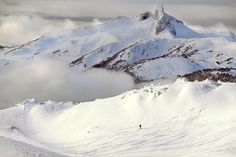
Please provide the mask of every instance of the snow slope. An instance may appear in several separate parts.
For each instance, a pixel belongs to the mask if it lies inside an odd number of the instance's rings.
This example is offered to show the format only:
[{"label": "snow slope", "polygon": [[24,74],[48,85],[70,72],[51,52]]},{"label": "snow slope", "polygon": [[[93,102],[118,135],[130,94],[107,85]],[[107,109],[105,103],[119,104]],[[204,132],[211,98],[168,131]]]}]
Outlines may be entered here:
[{"label": "snow slope", "polygon": [[1,49],[2,53],[2,57],[15,59],[13,57],[18,57],[27,58],[39,55],[54,56],[57,58],[70,59],[74,57],[83,55],[88,53],[103,46],[111,44],[117,44],[117,46],[114,46],[114,50],[123,48],[137,40],[148,38],[153,33],[150,33],[154,27],[155,21],[151,19],[141,23],[136,20],[136,18],[122,17],[117,18],[99,25],[93,26],[72,30],[68,30],[65,32],[55,32],[52,34],[46,34],[32,41],[28,42],[23,45],[10,48],[8,47]]},{"label": "snow slope", "polygon": [[[235,119],[236,113],[236,98],[235,96],[236,84],[230,83],[218,83],[210,81],[198,82],[187,82],[183,80],[177,80],[176,82],[168,85],[150,85],[140,89],[131,91],[115,97],[77,104],[69,103],[60,103],[48,101],[46,102],[38,102],[34,100],[28,100],[15,107],[0,111],[0,135],[12,139],[16,139],[22,142],[67,156],[155,156],[170,157],[174,156],[178,157],[221,156],[226,156],[228,157],[236,155],[236,123]],[[142,124],[142,130],[138,127]]]},{"label": "snow slope", "polygon": [[[94,101],[81,103],[48,101],[44,102],[39,102],[33,99],[27,100],[11,108],[0,110],[0,152],[9,149],[10,156],[17,154],[25,156],[133,156],[190,157],[206,156],[215,157],[236,157],[236,123],[235,119],[236,113],[236,84],[219,82],[216,81],[236,82],[236,36],[230,32],[216,32],[209,30],[200,30],[187,25],[183,22],[165,13],[163,8],[163,11],[146,12],[136,17],[120,17],[94,26],[43,35],[36,39],[15,47],[0,46],[0,70],[12,65],[17,67],[26,61],[44,57],[54,60],[60,60],[70,67],[75,73],[79,71],[88,71],[94,68],[101,68],[116,71],[123,71],[133,76],[137,83],[162,79],[167,80],[174,80],[179,77],[187,76],[191,81],[209,78],[204,72],[212,72],[213,78],[224,77],[214,81],[190,82],[180,79],[172,83],[169,82],[165,85],[154,84],[113,97],[105,99],[98,99]],[[194,76],[201,72],[203,76],[196,80]],[[226,76],[231,78],[227,81]],[[141,130],[138,125],[142,125]]]},{"label": "snow slope", "polygon": [[44,157],[66,157],[63,155],[61,155],[44,149],[37,147],[21,142],[11,139],[6,138],[4,137],[0,137],[0,147],[1,157],[33,157],[37,156]]}]

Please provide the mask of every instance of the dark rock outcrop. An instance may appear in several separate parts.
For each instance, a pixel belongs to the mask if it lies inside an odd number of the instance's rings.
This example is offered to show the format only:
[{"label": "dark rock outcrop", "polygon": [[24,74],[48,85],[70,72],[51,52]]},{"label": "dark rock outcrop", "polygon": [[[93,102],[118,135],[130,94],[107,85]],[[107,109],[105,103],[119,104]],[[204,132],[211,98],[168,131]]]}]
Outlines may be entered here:
[{"label": "dark rock outcrop", "polygon": [[145,12],[139,15],[138,19],[139,21],[143,21],[147,19],[152,16],[152,13],[148,11]]},{"label": "dark rock outcrop", "polygon": [[0,51],[3,50],[4,50],[4,46],[1,46],[0,44]]},{"label": "dark rock outcrop", "polygon": [[232,71],[236,71],[236,69],[234,68],[221,68],[217,69],[207,69],[201,70],[188,74],[183,75],[178,77],[185,78],[189,81],[203,81],[207,79],[215,81],[229,82],[236,83],[236,76],[235,76],[229,73]]}]

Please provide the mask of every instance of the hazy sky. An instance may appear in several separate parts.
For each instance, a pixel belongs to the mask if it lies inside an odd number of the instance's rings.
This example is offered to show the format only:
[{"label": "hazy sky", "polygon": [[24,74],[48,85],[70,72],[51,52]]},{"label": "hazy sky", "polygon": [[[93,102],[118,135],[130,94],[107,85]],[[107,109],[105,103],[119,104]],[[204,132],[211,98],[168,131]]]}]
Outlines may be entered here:
[{"label": "hazy sky", "polygon": [[133,16],[144,10],[150,10],[156,6],[160,6],[160,4],[164,2],[167,12],[180,18],[188,22],[193,24],[206,25],[211,25],[217,23],[222,23],[228,26],[236,28],[236,0],[0,0],[0,14],[6,15],[13,14],[19,14],[30,15],[35,14],[52,19],[58,19],[69,18],[73,20],[79,20],[90,21],[94,17],[104,18],[108,18],[115,17],[120,15]]}]

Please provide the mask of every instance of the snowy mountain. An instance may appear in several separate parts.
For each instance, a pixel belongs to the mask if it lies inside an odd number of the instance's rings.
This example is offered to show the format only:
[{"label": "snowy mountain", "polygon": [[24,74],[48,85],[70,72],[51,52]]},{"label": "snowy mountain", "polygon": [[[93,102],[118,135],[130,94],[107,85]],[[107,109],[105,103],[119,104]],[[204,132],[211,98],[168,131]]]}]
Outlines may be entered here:
[{"label": "snowy mountain", "polygon": [[[119,17],[113,20],[105,22],[99,25],[72,30],[68,30],[65,32],[60,32],[44,35],[32,41],[28,42],[23,45],[11,48],[7,47],[1,47],[1,53],[0,57],[2,66],[26,60],[30,58],[45,57],[61,60],[72,67],[84,71],[93,68],[103,68],[116,71],[125,71],[136,79],[136,82],[140,82],[166,78],[173,78],[194,72],[207,69],[234,68],[236,64],[235,59],[235,45],[236,38],[234,34],[230,32],[215,32],[208,30],[195,30],[181,21],[165,13],[163,8],[163,11],[146,12],[136,17]],[[233,70],[233,75],[236,74]]]},{"label": "snowy mountain", "polygon": [[[10,66],[19,66],[23,63],[39,58],[56,60],[65,63],[74,73],[88,71],[97,68],[128,73],[137,83],[152,82],[144,87],[129,91],[114,97],[86,102],[63,102],[47,101],[43,102],[32,99],[27,100],[11,108],[0,110],[0,151],[4,152],[6,148],[13,151],[21,156],[59,156],[128,156],[197,157],[201,156],[212,157],[232,157],[236,155],[236,123],[235,119],[236,111],[236,97],[235,93],[236,87],[236,36],[231,32],[216,32],[209,29],[190,26],[165,12],[164,8],[153,12],[145,12],[136,17],[120,17],[98,25],[60,32],[45,34],[38,38],[21,45],[12,47],[0,46],[0,71]],[[156,83],[161,80],[171,80],[164,84]]]}]

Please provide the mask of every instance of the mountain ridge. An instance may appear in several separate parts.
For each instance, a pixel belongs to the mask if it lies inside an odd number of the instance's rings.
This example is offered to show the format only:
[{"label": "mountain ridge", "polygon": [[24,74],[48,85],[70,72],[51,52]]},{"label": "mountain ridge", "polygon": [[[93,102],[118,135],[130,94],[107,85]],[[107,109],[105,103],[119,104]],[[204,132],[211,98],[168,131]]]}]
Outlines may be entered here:
[{"label": "mountain ridge", "polygon": [[[84,71],[95,68],[101,68],[114,71],[123,71],[131,75],[138,82],[144,82],[164,78],[173,77],[177,78],[177,76],[189,74],[200,70],[220,68],[234,68],[236,65],[234,50],[236,38],[232,32],[213,32],[209,31],[201,32],[194,30],[183,22],[168,14],[163,10],[155,10],[152,12],[148,11],[143,13],[136,17],[120,17],[103,23],[98,25],[71,30],[64,32],[58,32],[42,36],[17,47],[12,48],[6,47],[2,47],[0,57],[2,67],[32,58],[42,57],[51,58],[62,61],[73,69],[77,69]],[[174,62],[161,65],[159,62],[170,60]],[[176,66],[172,63],[185,67],[182,69],[175,69]],[[157,70],[150,68],[156,66]],[[228,47],[224,45],[233,45]],[[233,78],[236,74],[232,74]],[[151,76],[147,73],[152,73]]]}]

